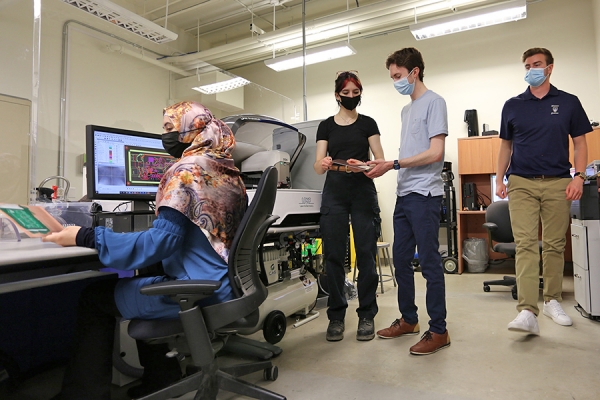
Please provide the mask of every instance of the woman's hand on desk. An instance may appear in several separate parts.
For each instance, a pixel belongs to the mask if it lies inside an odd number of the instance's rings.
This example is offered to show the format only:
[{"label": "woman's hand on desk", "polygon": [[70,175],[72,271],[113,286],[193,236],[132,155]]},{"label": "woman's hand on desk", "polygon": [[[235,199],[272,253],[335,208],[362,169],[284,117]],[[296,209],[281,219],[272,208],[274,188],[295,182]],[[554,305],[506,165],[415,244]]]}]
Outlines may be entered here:
[{"label": "woman's hand on desk", "polygon": [[70,227],[65,227],[62,231],[50,234],[42,238],[42,242],[52,242],[62,246],[76,246],[76,237],[81,227],[77,226],[68,226]]}]

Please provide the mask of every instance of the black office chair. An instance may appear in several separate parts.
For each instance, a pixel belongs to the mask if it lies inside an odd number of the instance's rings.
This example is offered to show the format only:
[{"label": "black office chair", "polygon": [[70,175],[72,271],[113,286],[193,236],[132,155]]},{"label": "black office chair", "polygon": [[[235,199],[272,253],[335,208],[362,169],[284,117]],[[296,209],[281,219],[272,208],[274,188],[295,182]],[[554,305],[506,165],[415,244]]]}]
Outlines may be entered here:
[{"label": "black office chair", "polygon": [[[488,241],[492,251],[506,254],[509,258],[514,258],[516,254],[516,245],[514,241],[511,224],[508,201],[497,201],[489,205],[485,213],[486,223],[482,224],[488,233]],[[489,292],[491,285],[510,286],[513,299],[517,300],[517,290],[516,277],[510,276],[503,276],[502,280],[483,281],[483,288],[485,292]],[[542,242],[539,240],[539,249],[541,254],[542,248]],[[543,281],[540,277],[540,288],[543,288]]]},{"label": "black office chair", "polygon": [[[145,400],[164,400],[197,390],[196,399],[216,399],[219,389],[255,398],[280,400],[286,397],[236,378],[263,369],[265,379],[276,380],[277,368],[272,365],[270,358],[281,353],[281,348],[269,344],[238,337],[236,333],[238,329],[257,326],[259,318],[258,306],[267,298],[267,290],[260,280],[257,268],[257,251],[267,230],[279,217],[272,215],[276,194],[278,173],[273,167],[269,167],[261,177],[255,195],[244,216],[233,241],[229,257],[229,276],[235,296],[233,300],[201,308],[195,304],[200,300],[210,296],[222,284],[218,281],[196,280],[164,282],[143,287],[140,293],[148,295],[168,295],[180,305],[179,320],[132,320],[127,331],[133,338],[152,342],[177,340],[177,353],[183,353],[180,346],[185,345],[195,367],[198,371],[163,389],[141,398]],[[269,359],[220,368],[216,361],[216,353],[231,346],[236,353],[239,348],[254,347],[264,352]]]}]

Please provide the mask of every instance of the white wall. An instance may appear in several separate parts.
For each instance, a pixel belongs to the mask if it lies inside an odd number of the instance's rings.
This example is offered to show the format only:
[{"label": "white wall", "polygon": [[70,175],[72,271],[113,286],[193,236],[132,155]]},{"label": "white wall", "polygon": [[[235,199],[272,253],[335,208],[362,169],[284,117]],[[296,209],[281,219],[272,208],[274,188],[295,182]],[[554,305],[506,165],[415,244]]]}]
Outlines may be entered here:
[{"label": "white wall", "polygon": [[6,94],[15,97],[30,99],[32,91],[32,60],[31,55],[33,44],[32,40],[33,26],[33,1],[16,1],[8,2],[0,2],[0,94]]},{"label": "white wall", "polygon": [[[599,0],[546,0],[528,5],[528,18],[520,21],[417,42],[408,30],[383,36],[350,42],[357,50],[357,55],[307,67],[308,119],[324,118],[337,112],[333,91],[336,70],[358,69],[364,88],[363,101],[358,111],[375,118],[382,133],[382,142],[387,160],[396,158],[399,146],[400,110],[410,100],[396,92],[385,66],[385,60],[390,53],[403,47],[415,46],[423,53],[425,62],[425,85],[442,96],[447,100],[450,133],[446,143],[446,160],[453,162],[453,171],[457,175],[457,138],[467,136],[466,125],[463,120],[465,109],[478,109],[479,124],[488,123],[491,129],[499,130],[501,108],[507,99],[524,91],[526,86],[521,58],[522,52],[531,47],[546,47],[553,52],[556,61],[551,83],[559,88],[577,95],[580,99],[590,118],[600,119],[599,68],[593,9],[595,4],[597,17]],[[262,62],[232,72],[293,98],[296,104],[302,104],[302,70],[298,69],[277,73],[265,67]],[[391,219],[395,198],[395,174],[390,173],[376,180],[384,223],[385,238],[392,239]]]},{"label": "white wall", "polygon": [[[598,66],[598,73],[600,77],[600,0],[593,0],[592,2],[593,6],[593,10],[592,17],[594,21],[594,33],[596,40],[596,54]],[[598,121],[599,116],[595,121]]]}]

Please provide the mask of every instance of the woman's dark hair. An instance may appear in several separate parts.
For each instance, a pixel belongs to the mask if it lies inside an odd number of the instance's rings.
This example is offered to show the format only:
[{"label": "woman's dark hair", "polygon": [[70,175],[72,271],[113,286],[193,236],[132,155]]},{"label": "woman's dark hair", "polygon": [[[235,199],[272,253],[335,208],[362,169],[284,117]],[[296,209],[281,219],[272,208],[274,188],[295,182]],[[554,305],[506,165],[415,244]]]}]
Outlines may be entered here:
[{"label": "woman's dark hair", "polygon": [[359,89],[362,94],[363,88],[359,78],[356,74],[352,72],[347,71],[339,74],[335,81],[335,93],[340,93],[349,81],[354,83]]}]

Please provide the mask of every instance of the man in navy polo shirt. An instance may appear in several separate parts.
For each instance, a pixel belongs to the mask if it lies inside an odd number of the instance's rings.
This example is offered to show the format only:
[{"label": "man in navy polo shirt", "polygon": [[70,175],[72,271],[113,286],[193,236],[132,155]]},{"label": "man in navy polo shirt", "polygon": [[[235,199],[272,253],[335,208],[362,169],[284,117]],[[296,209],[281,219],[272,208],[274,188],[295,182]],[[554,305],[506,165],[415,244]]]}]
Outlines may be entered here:
[{"label": "man in navy polo shirt", "polygon": [[[554,66],[552,53],[544,48],[532,48],[523,53],[522,60],[526,69],[525,80],[529,85],[525,92],[508,100],[503,107],[500,135],[502,140],[499,152],[495,194],[502,198],[510,197],[509,206],[512,228],[516,246],[516,277],[518,293],[517,317],[507,325],[509,330],[539,335],[537,302],[539,294],[539,256],[538,233],[540,219],[542,223],[544,300],[543,313],[558,324],[566,326],[572,325],[572,321],[560,306],[564,265],[564,253],[571,201],[581,198],[584,179],[582,175],[587,163],[587,147],[585,135],[593,129],[578,98],[551,85],[550,78]],[[575,169],[575,177],[570,176],[569,147],[569,135],[573,141]],[[501,171],[505,171],[508,178],[508,186],[504,185]]]}]

